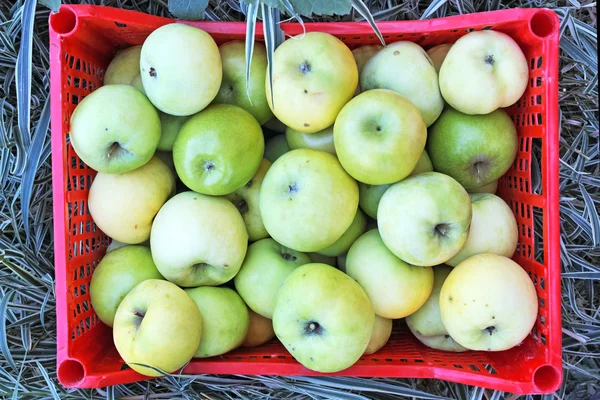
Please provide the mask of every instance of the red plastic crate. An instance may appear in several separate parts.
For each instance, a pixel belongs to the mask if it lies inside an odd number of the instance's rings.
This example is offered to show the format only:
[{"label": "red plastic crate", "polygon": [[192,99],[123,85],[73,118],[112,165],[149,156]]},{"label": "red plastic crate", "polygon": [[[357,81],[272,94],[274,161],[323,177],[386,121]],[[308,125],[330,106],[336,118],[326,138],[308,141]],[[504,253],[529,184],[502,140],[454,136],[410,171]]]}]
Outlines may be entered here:
[{"label": "red plastic crate", "polygon": [[[552,11],[544,9],[515,9],[422,21],[382,22],[378,24],[387,42],[411,40],[427,48],[440,43],[453,42],[472,30],[493,29],[507,33],[519,43],[530,63],[530,84],[520,101],[508,110],[516,124],[519,137],[519,150],[513,167],[500,181],[498,193],[513,208],[519,227],[519,246],[513,258],[531,275],[539,297],[539,317],[532,332],[521,346],[503,352],[469,352],[457,354],[438,351],[425,347],[412,336],[402,321],[398,321],[388,344],[379,352],[362,358],[352,367],[335,375],[375,377],[433,378],[517,393],[551,393],[559,387],[562,379],[561,349],[559,207],[558,164],[558,60],[559,20]],[[94,224],[87,207],[88,189],[96,174],[78,158],[68,140],[70,117],[77,103],[102,84],[103,72],[117,49],[141,43],[156,28],[173,20],[113,8],[83,5],[63,5],[59,12],[50,16],[52,158],[53,170],[58,380],[67,387],[99,387],[137,381],[147,378],[127,368],[113,346],[111,330],[99,321],[90,305],[89,284],[92,273],[110,241]],[[207,374],[322,375],[305,368],[294,360],[281,344],[275,340],[258,348],[236,350],[219,357],[192,361],[183,372],[189,374]],[[307,31],[323,31],[337,36],[351,47],[379,43],[368,23],[306,23]],[[230,40],[245,38],[245,24],[225,22],[181,22],[205,29],[220,44]],[[302,27],[294,23],[280,25],[288,35],[302,34]],[[539,162],[542,177],[532,175],[532,162]],[[262,26],[257,28],[257,40],[262,40]]]}]

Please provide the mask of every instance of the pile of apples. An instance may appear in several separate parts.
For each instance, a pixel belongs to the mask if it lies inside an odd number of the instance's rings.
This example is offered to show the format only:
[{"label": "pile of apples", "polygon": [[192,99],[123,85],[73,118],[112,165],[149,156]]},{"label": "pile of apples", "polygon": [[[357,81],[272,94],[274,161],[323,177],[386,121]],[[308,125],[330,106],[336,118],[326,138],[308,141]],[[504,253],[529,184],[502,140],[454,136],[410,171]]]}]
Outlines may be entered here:
[{"label": "pile of apples", "polygon": [[[241,346],[257,346],[276,337],[301,364],[314,371],[333,372],[351,367],[362,355],[377,352],[390,338],[393,320],[404,318],[413,334],[425,345],[445,351],[502,351],[517,345],[530,333],[537,316],[537,293],[527,273],[511,259],[517,245],[517,223],[509,206],[495,194],[498,179],[513,165],[517,150],[516,128],[503,108],[512,105],[522,96],[528,83],[528,64],[520,48],[508,35],[493,31],[470,32],[456,42],[425,50],[415,43],[400,40],[385,47],[369,45],[351,50],[331,34],[312,32],[287,40],[275,50],[271,87],[264,45],[255,43],[249,76],[245,75],[245,43],[234,41],[218,46],[207,32],[175,22],[156,29],[142,44],[118,52],[106,71],[103,85],[81,101],[71,116],[70,140],[80,159],[98,172],[89,191],[88,208],[97,226],[113,240],[93,274],[90,289],[91,303],[100,320],[113,328],[114,343],[123,360],[136,371],[152,376],[179,371],[193,358],[214,357]],[[264,126],[282,132],[265,143]]]}]

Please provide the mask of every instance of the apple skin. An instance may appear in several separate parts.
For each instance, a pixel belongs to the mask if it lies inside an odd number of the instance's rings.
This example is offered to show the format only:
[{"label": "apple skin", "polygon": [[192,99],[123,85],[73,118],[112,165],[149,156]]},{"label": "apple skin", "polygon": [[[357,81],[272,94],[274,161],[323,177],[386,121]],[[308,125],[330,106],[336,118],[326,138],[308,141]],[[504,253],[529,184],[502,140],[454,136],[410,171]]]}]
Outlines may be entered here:
[{"label": "apple skin", "polygon": [[336,257],[345,253],[347,253],[351,246],[366,230],[367,220],[363,212],[359,208],[350,226],[335,243],[328,247],[318,251],[317,253],[331,257]]},{"label": "apple skin", "polygon": [[346,267],[347,253],[336,257],[337,267],[339,270],[345,273],[346,271]]},{"label": "apple skin", "polygon": [[333,267],[337,267],[337,259],[336,257],[328,256],[323,255],[316,252],[309,252],[305,254],[309,257],[311,263],[320,263],[328,265]]},{"label": "apple skin", "polygon": [[451,266],[455,266],[475,254],[490,253],[508,257],[512,257],[517,247],[518,239],[518,226],[514,215],[511,209],[504,200],[494,194],[484,193],[470,195],[472,206],[472,219],[468,238],[461,250],[453,257],[445,262]]},{"label": "apple skin", "polygon": [[174,164],[172,152],[168,151],[156,151],[155,156],[165,163],[173,173],[173,176],[176,176],[176,172]]},{"label": "apple skin", "polygon": [[493,254],[479,254],[465,260],[452,270],[443,285],[440,294],[440,310],[443,323],[454,340],[461,345],[471,350],[500,351],[507,350],[521,343],[531,331],[537,319],[538,311],[538,300],[535,288],[527,273],[516,263],[508,258]]},{"label": "apple skin", "polygon": [[446,57],[446,56],[453,44],[450,43],[446,44],[441,44],[433,47],[426,51],[433,63],[435,69],[438,74],[443,63]]},{"label": "apple skin", "polygon": [[384,194],[380,201],[377,220],[382,239],[391,252],[409,264],[421,266],[434,266],[445,262],[457,253],[467,240],[472,215],[471,202],[469,196],[463,187],[451,177],[435,172],[427,172],[406,179],[391,186]]},{"label": "apple skin", "polygon": [[222,82],[214,103],[221,104],[232,104],[240,107],[247,111],[262,125],[273,118],[273,114],[267,102],[264,83],[267,71],[267,58],[265,46],[261,43],[255,41],[250,70],[250,82],[246,82],[246,63],[245,43],[241,41],[230,41],[219,47],[223,71]]},{"label": "apple skin", "polygon": [[265,82],[268,103],[275,116],[287,126],[301,132],[312,133],[320,131],[333,124],[337,115],[344,105],[352,98],[358,83],[358,72],[351,50],[341,41],[332,35],[321,32],[308,32],[283,42],[275,51],[273,63],[273,83],[272,98],[270,83],[268,77]]},{"label": "apple skin", "polygon": [[126,173],[142,166],[150,160],[157,148],[161,133],[161,126],[158,113],[146,97],[130,85],[108,85],[99,88],[84,98],[74,110],[70,120],[70,133],[71,143],[77,154],[88,166],[99,172],[115,174]]},{"label": "apple skin", "polygon": [[194,355],[195,358],[205,358],[223,354],[240,346],[243,342],[247,334],[249,323],[249,314],[246,306],[238,294],[232,289],[225,287],[214,287],[206,286],[184,290],[196,304],[202,317],[202,330],[200,343]]},{"label": "apple skin", "polygon": [[498,186],[498,181],[497,179],[485,185],[479,187],[468,189],[467,188],[467,192],[471,194],[478,193],[485,193],[496,194]]},{"label": "apple skin", "polygon": [[376,314],[374,326],[371,338],[369,343],[364,353],[365,355],[369,355],[374,353],[378,351],[385,346],[391,335],[393,326],[393,321],[390,319],[384,318],[377,315]]},{"label": "apple skin", "polygon": [[249,322],[248,331],[241,347],[254,347],[259,346],[269,341],[275,337],[275,334],[273,328],[272,321],[254,312],[250,309],[248,309],[249,315]]},{"label": "apple skin", "polygon": [[352,177],[361,182],[373,185],[390,184],[407,177],[415,167],[424,149],[427,138],[427,130],[419,111],[409,100],[395,92],[383,89],[374,89],[362,93],[347,103],[336,118],[334,129],[334,139],[336,152],[342,166]]},{"label": "apple skin", "polygon": [[140,76],[140,63],[141,45],[129,47],[118,52],[108,66],[104,75],[104,85],[120,84],[131,85],[136,78]]},{"label": "apple skin", "polygon": [[310,263],[295,269],[284,282],[277,296],[273,322],[275,333],[281,342],[297,361],[310,370],[321,372],[338,372],[351,366],[361,357],[370,341],[375,319],[373,308],[365,292],[354,280],[337,269],[326,264]]},{"label": "apple skin", "polygon": [[193,116],[182,126],[173,146],[173,157],[178,176],[187,187],[199,193],[218,196],[231,193],[245,185],[254,175],[258,169],[264,153],[264,141],[260,126],[251,114],[239,107],[227,104],[210,105],[201,112]]},{"label": "apple skin", "polygon": [[202,110],[212,102],[219,90],[222,78],[222,66],[219,50],[213,38],[206,32],[198,28],[178,23],[171,23],[155,29],[146,39],[142,46],[140,61],[140,74],[145,92],[151,102],[161,111],[168,114],[181,116],[194,114]]},{"label": "apple skin", "polygon": [[132,245],[120,248],[106,254],[95,269],[91,279],[90,288],[90,298],[92,307],[102,322],[111,327],[118,307],[123,298],[138,284],[149,279],[163,279],[153,262],[150,249],[144,246]]},{"label": "apple skin", "polygon": [[331,126],[319,132],[311,133],[306,133],[300,132],[288,127],[286,130],[285,136],[290,149],[308,148],[323,151],[336,156],[333,134],[333,126]]},{"label": "apple skin", "polygon": [[189,191],[177,194],[164,205],[155,217],[152,227],[150,242],[154,261],[158,269],[166,279],[183,287],[216,286],[228,281],[236,275],[240,268],[247,250],[248,237],[243,218],[233,204],[224,198],[208,196]]},{"label": "apple skin", "polygon": [[280,134],[271,138],[266,142],[264,152],[264,157],[273,163],[280,157],[284,154],[290,151],[290,147],[286,139],[286,134]]},{"label": "apple skin", "polygon": [[263,127],[273,132],[281,134],[285,132],[287,128],[288,127],[276,118],[274,117],[268,121],[264,124],[263,123]]},{"label": "apple skin", "polygon": [[468,350],[459,345],[451,338],[443,324],[441,317],[439,302],[440,293],[443,283],[453,269],[445,265],[433,266],[434,280],[434,285],[431,294],[427,300],[417,311],[406,317],[407,326],[417,339],[427,346],[439,350],[459,352]]},{"label": "apple skin", "polygon": [[267,171],[271,165],[270,161],[263,158],[254,177],[243,186],[232,193],[224,196],[234,204],[244,219],[250,243],[260,239],[268,237],[269,235],[264,226],[260,212],[259,203],[260,188]]},{"label": "apple skin", "polygon": [[419,109],[426,126],[433,124],[443,110],[444,102],[439,89],[438,76],[431,60],[423,48],[416,44],[408,41],[399,41],[390,44],[373,56],[365,65],[360,77],[360,86],[363,91],[374,89],[387,89],[395,91],[410,101]]},{"label": "apple skin", "polygon": [[300,266],[311,262],[306,254],[287,248],[269,237],[253,243],[249,246],[243,263],[234,280],[236,290],[250,309],[264,317],[272,319],[277,293],[282,284],[292,271]]},{"label": "apple skin", "polygon": [[497,31],[488,30],[471,32],[460,38],[449,51],[439,71],[439,83],[441,92],[446,102],[454,108],[466,114],[488,114],[499,108],[511,106],[522,96],[526,89],[529,81],[529,70],[528,63],[520,47],[510,36]]},{"label": "apple skin", "polygon": [[[371,218],[376,219],[377,217],[377,212],[380,200],[384,193],[392,184],[376,185],[369,185],[358,181],[359,191],[359,204],[362,210]],[[421,173],[433,171],[433,167],[430,159],[426,151],[423,151],[415,167],[409,176],[417,175]]]},{"label": "apple skin", "polygon": [[427,150],[435,170],[453,177],[467,189],[471,189],[485,185],[499,178],[509,170],[515,159],[518,146],[518,138],[515,126],[505,110],[498,110],[486,115],[467,115],[448,107],[436,122],[429,130]]},{"label": "apple skin", "polygon": [[434,278],[432,269],[428,267],[413,266],[401,260],[388,250],[377,230],[371,230],[360,237],[351,247],[346,257],[346,274],[358,282],[368,295],[376,314],[385,318],[394,319],[406,317],[416,311],[425,303],[433,288]]},{"label": "apple skin", "polygon": [[161,123],[161,137],[157,149],[163,151],[172,151],[175,140],[182,126],[189,118],[189,116],[175,116],[159,112],[160,119]]},{"label": "apple skin", "polygon": [[260,194],[260,209],[264,224],[271,237],[281,244],[298,251],[309,252],[318,251],[335,243],[350,226],[356,214],[358,206],[358,187],[355,181],[347,174],[334,156],[330,154],[310,149],[297,149],[282,155],[269,169],[264,179]]},{"label": "apple skin", "polygon": [[[370,58],[384,47],[381,45],[366,45],[353,49],[352,51],[358,70],[359,78],[366,63]],[[356,89],[355,96],[361,93],[362,91],[359,84]]]},{"label": "apple skin", "polygon": [[115,316],[113,331],[113,340],[120,355],[123,359],[133,370],[147,376],[160,376],[160,372],[136,364],[145,364],[169,373],[175,372],[186,365],[190,361],[199,345],[202,331],[202,319],[198,308],[195,303],[182,289],[167,281],[150,279],[142,282],[133,288],[122,301]]},{"label": "apple skin", "polygon": [[95,177],[90,188],[88,198],[88,207],[91,215],[99,229],[110,237],[118,241],[129,244],[136,244],[141,243],[149,239],[153,219],[163,205],[175,191],[175,178],[168,166],[155,156],[147,163],[138,169],[122,174],[107,174],[99,172]]}]

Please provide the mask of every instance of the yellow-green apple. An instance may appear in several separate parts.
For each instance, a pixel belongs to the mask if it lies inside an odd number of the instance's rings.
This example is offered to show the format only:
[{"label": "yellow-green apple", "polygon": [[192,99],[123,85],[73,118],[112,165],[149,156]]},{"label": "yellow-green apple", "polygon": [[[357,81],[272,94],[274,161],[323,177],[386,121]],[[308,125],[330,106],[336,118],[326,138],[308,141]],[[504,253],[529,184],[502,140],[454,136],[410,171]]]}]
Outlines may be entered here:
[{"label": "yellow-green apple", "polygon": [[[365,45],[352,50],[353,55],[357,66],[359,78],[362,72],[364,66],[368,60],[380,50],[384,47],[380,45]],[[361,94],[360,82],[356,89],[355,95]]]},{"label": "yellow-green apple", "polygon": [[429,347],[440,350],[458,352],[466,351],[466,349],[455,342],[449,334],[442,322],[439,302],[441,287],[452,270],[453,269],[445,265],[433,266],[434,278],[434,285],[431,294],[425,303],[416,311],[412,314],[406,317],[407,326],[417,339],[424,344]]},{"label": "yellow-green apple", "polygon": [[150,279],[140,283],[127,294],[119,306],[115,316],[113,330],[113,340],[120,356],[132,369],[144,375],[151,376],[158,376],[163,375],[157,369],[166,373],[177,372],[191,360],[200,343],[203,322],[198,308],[193,300],[180,288],[170,282],[162,280]]},{"label": "yellow-green apple", "polygon": [[389,339],[391,335],[393,324],[393,320],[385,318],[376,315],[375,320],[373,331],[368,345],[364,353],[365,355],[369,355],[374,353],[381,349],[386,344]]},{"label": "yellow-green apple", "polygon": [[439,83],[441,92],[446,102],[454,108],[465,114],[488,114],[499,108],[511,106],[523,95],[529,81],[529,70],[527,61],[519,45],[509,36],[497,31],[488,30],[471,32],[460,38],[452,47],[448,53],[439,71]]},{"label": "yellow-green apple", "polygon": [[269,341],[275,337],[272,322],[271,320],[260,315],[248,308],[249,316],[249,322],[248,331],[241,347],[252,347],[259,346]]},{"label": "yellow-green apple", "polygon": [[518,240],[518,226],[514,215],[511,209],[504,200],[494,194],[484,193],[470,195],[472,206],[472,218],[468,238],[464,245],[458,253],[445,263],[451,266],[455,266],[466,259],[475,254],[490,253],[508,257],[512,257],[516,249]]},{"label": "yellow-green apple", "polygon": [[538,301],[535,288],[527,273],[516,263],[509,258],[493,254],[480,254],[468,258],[452,270],[443,285],[440,294],[440,310],[443,323],[454,340],[467,349],[489,351],[501,351],[509,349],[521,343],[530,332],[536,321],[538,313]]},{"label": "yellow-green apple", "polygon": [[172,172],[174,176],[176,176],[176,172],[174,164],[172,152],[170,151],[156,151],[155,156],[165,163],[169,168]]},{"label": "yellow-green apple", "polygon": [[134,244],[141,243],[149,239],[153,219],[163,205],[175,191],[175,178],[168,166],[155,156],[150,161],[141,167],[129,172],[121,174],[108,174],[99,172],[92,183],[88,197],[88,205],[90,213],[96,224],[102,231],[110,237],[123,243]]},{"label": "yellow-green apple", "polygon": [[346,102],[351,99],[358,84],[358,73],[352,52],[344,43],[332,35],[321,32],[308,32],[285,41],[275,50],[273,62],[272,89],[268,76],[265,81],[267,100],[275,116],[286,125],[298,131],[310,133],[321,131],[333,124],[337,115]]},{"label": "yellow-green apple", "polygon": [[269,236],[264,226],[260,212],[259,205],[259,196],[262,183],[267,171],[272,163],[268,160],[263,158],[255,175],[243,186],[232,193],[224,196],[234,204],[241,214],[244,220],[248,234],[249,241],[253,242]]},{"label": "yellow-green apple", "polygon": [[397,92],[414,104],[421,113],[426,126],[430,126],[439,116],[444,106],[444,102],[439,89],[438,76],[431,60],[423,48],[416,44],[408,41],[400,41],[388,45],[366,62],[360,77],[360,86],[363,91],[374,89],[389,89]]},{"label": "yellow-green apple", "polygon": [[273,324],[276,336],[297,361],[310,370],[321,372],[336,372],[346,369],[356,362],[364,352],[370,340],[374,325],[375,315],[370,301],[363,289],[351,278],[334,267],[318,263],[310,263],[295,269],[284,282],[277,296],[275,311],[273,317]]},{"label": "yellow-green apple", "polygon": [[486,115],[468,115],[451,108],[447,107],[436,123],[430,128],[427,146],[427,150],[432,162],[434,170],[451,176],[468,189],[479,187],[498,179],[507,172],[515,160],[518,144],[518,138],[515,126],[505,110],[498,110]]},{"label": "yellow-green apple", "polygon": [[144,89],[142,80],[140,75],[137,76],[131,83],[131,85],[143,94],[146,95],[146,93]]},{"label": "yellow-green apple", "polygon": [[264,152],[264,157],[273,163],[281,156],[291,150],[286,139],[286,134],[280,134],[271,138],[266,142]]},{"label": "yellow-green apple", "polygon": [[183,287],[216,286],[228,281],[234,277],[239,270],[246,254],[248,237],[242,216],[232,203],[225,198],[208,196],[190,191],[176,195],[166,202],[153,221],[150,241],[153,258],[158,269],[165,278]]},{"label": "yellow-green apple", "polygon": [[118,52],[108,66],[104,75],[104,85],[119,84],[131,85],[135,79],[140,76],[140,63],[141,45],[137,45],[126,48]]},{"label": "yellow-green apple", "polygon": [[95,269],[90,284],[90,298],[92,306],[100,320],[112,328],[116,311],[121,301],[137,284],[149,279],[163,279],[153,262],[150,249],[140,245],[128,245],[106,254]]},{"label": "yellow-green apple", "polygon": [[462,247],[467,240],[472,213],[469,195],[461,185],[449,176],[436,172],[428,172],[408,178],[393,185],[384,193],[379,205],[377,222],[383,241],[390,251],[409,264],[421,266],[433,266],[443,263],[455,255]]},{"label": "yellow-green apple", "polygon": [[337,267],[337,259],[336,257],[328,256],[323,255],[316,252],[309,252],[305,254],[309,257],[311,263],[320,263],[329,265],[333,267]]},{"label": "yellow-green apple", "polygon": [[248,248],[247,254],[241,267],[234,279],[235,288],[246,304],[255,312],[267,318],[272,319],[277,293],[282,284],[291,272],[298,267],[311,262],[306,254],[287,248],[269,237],[251,244]]},{"label": "yellow-green apple", "polygon": [[150,160],[157,148],[161,133],[161,126],[158,113],[145,96],[130,85],[108,85],[99,88],[84,98],[74,110],[70,120],[70,135],[71,143],[77,154],[89,167],[104,173],[121,174],[133,170],[142,166]]},{"label": "yellow-green apple", "polygon": [[175,116],[161,112],[159,112],[161,124],[161,136],[157,149],[163,151],[172,151],[175,140],[182,126],[189,118],[189,116]]},{"label": "yellow-green apple", "polygon": [[222,78],[222,66],[219,50],[213,38],[206,31],[188,25],[177,23],[171,23],[158,28],[147,37],[142,46],[140,61],[140,72],[143,85],[146,94],[150,100],[160,111],[173,115],[189,115],[199,112],[211,103],[218,93]]},{"label": "yellow-green apple", "polygon": [[246,337],[249,324],[249,314],[246,306],[238,294],[230,288],[205,286],[184,290],[198,306],[202,319],[202,330],[200,343],[193,357],[205,358],[223,354],[240,346]]},{"label": "yellow-green apple", "polygon": [[273,115],[267,102],[265,91],[265,81],[267,69],[267,59],[265,47],[262,43],[255,42],[250,69],[250,80],[246,82],[246,62],[245,43],[241,41],[230,41],[219,47],[223,71],[221,86],[214,102],[220,104],[224,103],[236,105],[251,113],[261,125],[272,119]]},{"label": "yellow-green apple", "polygon": [[306,133],[298,131],[288,127],[286,130],[285,135],[288,145],[290,149],[308,148],[327,152],[334,155],[336,154],[333,136],[333,126],[331,126],[319,132],[311,133]]},{"label": "yellow-green apple", "polygon": [[441,66],[445,59],[447,54],[452,46],[451,42],[446,44],[441,44],[433,47],[427,50],[427,55],[428,54],[432,62],[437,73],[439,73]]},{"label": "yellow-green apple", "polygon": [[468,193],[487,193],[496,194],[498,186],[498,179],[497,179],[485,185],[479,187],[468,189],[467,190]]},{"label": "yellow-green apple", "polygon": [[358,181],[373,185],[378,185],[394,183],[408,176],[415,167],[424,149],[427,138],[427,129],[418,109],[406,98],[391,90],[376,89],[361,93],[345,105],[335,121],[334,130],[335,149],[340,162],[346,171]]},{"label": "yellow-green apple", "polygon": [[201,112],[191,117],[181,128],[173,146],[173,157],[178,176],[187,187],[199,193],[211,195],[222,195],[231,193],[245,185],[255,174],[261,162],[264,151],[264,141],[260,126],[254,117],[242,108],[228,104],[218,104],[209,106]]},{"label": "yellow-green apple", "polygon": [[367,220],[364,214],[359,208],[350,226],[334,244],[318,251],[317,253],[331,257],[336,257],[345,253],[347,253],[351,246],[366,230]]},{"label": "yellow-green apple", "polygon": [[377,230],[371,230],[360,237],[349,250],[346,260],[346,274],[355,279],[368,295],[377,315],[391,319],[403,318],[419,309],[425,302],[431,293],[434,279],[432,269],[428,267],[413,266],[403,261],[397,257],[386,247]]},{"label": "yellow-green apple", "polygon": [[331,245],[349,228],[356,214],[358,206],[358,187],[356,181],[346,173],[334,155],[311,149],[296,149],[285,154],[278,159],[267,172],[260,193],[260,209],[263,222],[271,237],[281,244],[296,250],[306,252],[315,252]]},{"label": "yellow-green apple", "polygon": [[[380,200],[384,193],[392,184],[376,185],[369,185],[358,181],[359,191],[359,204],[362,210],[371,218],[376,219],[377,217],[377,212]],[[423,151],[415,167],[409,176],[417,175],[421,173],[433,171],[433,167],[429,157],[426,151]]]}]

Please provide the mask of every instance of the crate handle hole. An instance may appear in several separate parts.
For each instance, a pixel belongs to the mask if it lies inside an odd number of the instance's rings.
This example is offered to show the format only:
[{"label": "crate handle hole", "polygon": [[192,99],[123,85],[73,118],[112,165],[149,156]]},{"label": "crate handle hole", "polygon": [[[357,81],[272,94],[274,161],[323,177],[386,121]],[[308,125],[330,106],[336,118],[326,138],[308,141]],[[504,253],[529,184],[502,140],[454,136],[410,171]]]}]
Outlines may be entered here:
[{"label": "crate handle hole", "polygon": [[536,13],[532,16],[530,23],[530,28],[533,34],[541,38],[545,38],[551,35],[555,31],[556,25],[556,14],[549,10],[541,10]]},{"label": "crate handle hole", "polygon": [[554,367],[550,365],[541,365],[534,373],[533,380],[535,385],[541,392],[548,393],[552,392],[558,389],[561,383],[561,373]]},{"label": "crate handle hole", "polygon": [[72,359],[66,359],[60,363],[57,373],[59,381],[67,387],[74,387],[84,379],[85,375],[85,371],[83,366],[78,360]]},{"label": "crate handle hole", "polygon": [[57,13],[52,13],[50,17],[50,25],[53,31],[59,34],[64,35],[68,34],[75,30],[77,23],[77,18],[74,12],[70,8],[62,6]]}]

